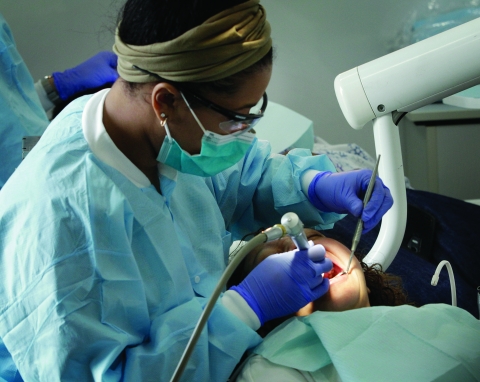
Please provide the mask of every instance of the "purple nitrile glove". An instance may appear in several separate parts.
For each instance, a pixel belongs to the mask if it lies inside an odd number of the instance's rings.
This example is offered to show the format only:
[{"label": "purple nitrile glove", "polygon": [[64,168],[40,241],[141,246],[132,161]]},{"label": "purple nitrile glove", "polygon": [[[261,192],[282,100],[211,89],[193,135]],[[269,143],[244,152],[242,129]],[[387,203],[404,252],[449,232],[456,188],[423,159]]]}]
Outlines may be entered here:
[{"label": "purple nitrile glove", "polygon": [[89,89],[100,87],[106,84],[113,83],[119,77],[116,69],[117,65],[117,57],[113,52],[103,51],[98,53],[84,62],[73,68],[65,70],[64,72],[54,72],[52,76],[60,98],[64,101],[76,93]]},{"label": "purple nitrile glove", "polygon": [[287,315],[297,311],[308,303],[324,295],[329,289],[329,280],[322,277],[322,273],[330,271],[333,267],[331,260],[325,257],[325,248],[321,245],[315,245],[305,250],[296,250],[269,256],[253,269],[247,277],[237,286],[231,288],[243,297],[258,317],[262,325],[269,320]]},{"label": "purple nitrile glove", "polygon": [[356,217],[361,217],[364,223],[363,233],[368,232],[377,225],[385,213],[390,209],[393,204],[393,199],[389,189],[385,186],[380,178],[376,177],[374,187],[369,201],[363,210],[363,196],[368,186],[372,171],[367,169],[351,171],[338,173],[332,173],[328,171],[318,173],[309,185],[308,194],[311,203],[319,210],[325,212],[349,213]]}]

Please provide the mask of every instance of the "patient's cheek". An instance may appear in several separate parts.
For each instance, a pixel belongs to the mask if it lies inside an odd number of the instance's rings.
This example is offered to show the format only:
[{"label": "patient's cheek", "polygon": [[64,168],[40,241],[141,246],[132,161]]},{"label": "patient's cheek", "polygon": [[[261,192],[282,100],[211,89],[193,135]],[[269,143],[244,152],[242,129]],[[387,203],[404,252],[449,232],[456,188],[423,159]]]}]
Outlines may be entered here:
[{"label": "patient's cheek", "polygon": [[298,311],[296,314],[296,316],[306,316],[312,314],[314,310],[314,306],[312,302],[309,303]]}]

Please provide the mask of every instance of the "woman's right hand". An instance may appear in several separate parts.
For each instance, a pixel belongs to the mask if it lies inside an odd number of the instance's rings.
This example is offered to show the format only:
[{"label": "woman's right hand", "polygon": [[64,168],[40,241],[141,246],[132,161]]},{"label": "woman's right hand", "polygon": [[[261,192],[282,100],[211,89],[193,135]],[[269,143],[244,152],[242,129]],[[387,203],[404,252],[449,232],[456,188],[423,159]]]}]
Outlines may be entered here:
[{"label": "woman's right hand", "polygon": [[321,245],[315,245],[305,250],[295,250],[270,256],[264,260],[237,286],[231,288],[243,297],[258,317],[262,325],[269,320],[287,315],[295,312],[310,302],[317,299],[326,293],[329,288],[329,280],[323,278],[322,274],[332,270],[332,262],[325,255],[325,248]]}]

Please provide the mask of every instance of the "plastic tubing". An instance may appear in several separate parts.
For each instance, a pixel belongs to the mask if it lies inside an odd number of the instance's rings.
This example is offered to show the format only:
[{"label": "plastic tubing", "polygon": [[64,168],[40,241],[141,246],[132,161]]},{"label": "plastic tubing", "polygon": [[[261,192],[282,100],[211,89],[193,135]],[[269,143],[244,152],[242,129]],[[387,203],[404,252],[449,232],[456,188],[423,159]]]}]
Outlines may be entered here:
[{"label": "plastic tubing", "polygon": [[453,270],[450,263],[448,261],[444,260],[439,263],[433,276],[431,281],[431,285],[436,286],[438,282],[440,272],[444,265],[446,266],[448,272],[450,283],[451,290],[452,306],[457,306],[456,290],[455,281],[454,277]]}]

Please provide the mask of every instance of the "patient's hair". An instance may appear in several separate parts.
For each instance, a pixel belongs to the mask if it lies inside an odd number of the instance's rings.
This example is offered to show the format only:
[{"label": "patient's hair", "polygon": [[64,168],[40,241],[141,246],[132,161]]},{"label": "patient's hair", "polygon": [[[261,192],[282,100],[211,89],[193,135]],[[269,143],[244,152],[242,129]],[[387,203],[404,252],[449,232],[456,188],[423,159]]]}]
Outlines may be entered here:
[{"label": "patient's hair", "polygon": [[367,287],[370,289],[369,300],[371,306],[378,306],[382,305],[387,306],[396,306],[410,304],[406,291],[403,288],[403,283],[401,278],[395,275],[383,272],[380,264],[368,265],[362,261],[360,263],[364,272]]}]

